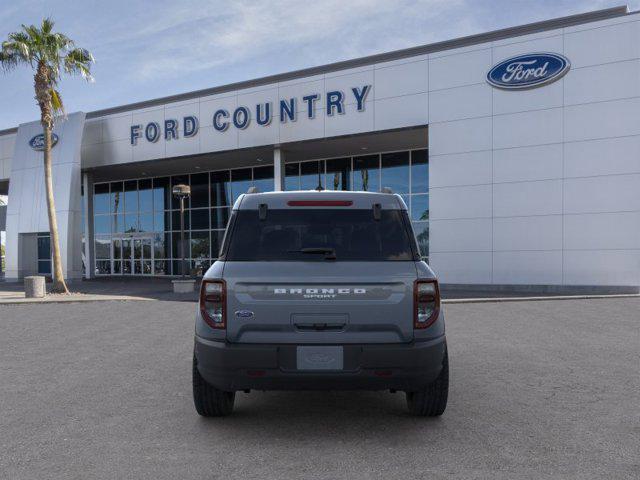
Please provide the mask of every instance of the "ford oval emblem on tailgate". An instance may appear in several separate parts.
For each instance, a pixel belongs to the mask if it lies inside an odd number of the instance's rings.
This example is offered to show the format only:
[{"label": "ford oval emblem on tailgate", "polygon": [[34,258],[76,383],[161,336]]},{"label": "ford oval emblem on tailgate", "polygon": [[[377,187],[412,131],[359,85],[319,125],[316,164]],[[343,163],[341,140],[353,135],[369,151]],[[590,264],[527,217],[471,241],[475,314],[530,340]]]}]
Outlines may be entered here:
[{"label": "ford oval emblem on tailgate", "polygon": [[254,316],[254,312],[247,310],[240,310],[235,312],[236,317],[241,318],[251,318]]}]

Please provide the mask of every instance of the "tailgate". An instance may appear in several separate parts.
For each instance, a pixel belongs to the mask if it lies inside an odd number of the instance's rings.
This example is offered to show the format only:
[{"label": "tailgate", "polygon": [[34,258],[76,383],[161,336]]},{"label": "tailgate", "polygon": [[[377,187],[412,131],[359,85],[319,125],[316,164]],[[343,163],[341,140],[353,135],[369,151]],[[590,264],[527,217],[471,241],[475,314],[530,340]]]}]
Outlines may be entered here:
[{"label": "tailgate", "polygon": [[397,343],[410,342],[413,338],[413,284],[416,277],[415,264],[410,261],[360,262],[277,262],[226,262],[223,275],[227,285],[227,341],[242,343],[283,343],[316,344],[368,343]]}]

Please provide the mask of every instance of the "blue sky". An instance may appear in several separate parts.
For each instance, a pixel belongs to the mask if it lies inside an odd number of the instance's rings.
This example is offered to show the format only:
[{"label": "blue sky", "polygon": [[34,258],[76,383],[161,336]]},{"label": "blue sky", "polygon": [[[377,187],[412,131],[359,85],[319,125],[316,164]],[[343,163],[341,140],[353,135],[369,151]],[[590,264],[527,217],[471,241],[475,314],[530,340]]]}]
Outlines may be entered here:
[{"label": "blue sky", "polygon": [[[0,2],[0,37],[3,41],[9,32],[17,30],[22,23],[37,23],[42,17],[51,15],[57,21],[57,29],[75,39],[77,44],[92,51],[97,61],[94,67],[95,83],[87,84],[79,79],[63,80],[61,90],[67,111],[89,111],[338,61],[566,15],[619,5],[621,0],[318,0],[311,2],[301,0],[229,1],[207,0],[138,1],[132,0],[70,0],[26,1],[15,0]],[[33,96],[31,73],[25,67],[7,74],[0,73],[0,129],[16,126],[20,123],[38,119],[38,113]],[[626,2],[632,11],[640,7],[640,0]]]}]

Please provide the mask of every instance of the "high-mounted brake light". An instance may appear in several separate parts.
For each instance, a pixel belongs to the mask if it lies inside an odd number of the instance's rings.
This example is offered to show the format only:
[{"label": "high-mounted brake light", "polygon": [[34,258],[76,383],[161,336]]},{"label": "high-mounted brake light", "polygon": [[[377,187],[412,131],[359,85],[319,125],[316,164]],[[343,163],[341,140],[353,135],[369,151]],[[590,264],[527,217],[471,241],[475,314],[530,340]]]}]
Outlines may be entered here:
[{"label": "high-mounted brake light", "polygon": [[211,327],[217,329],[222,329],[226,328],[226,283],[222,280],[213,280],[203,279],[200,291],[200,300],[199,302],[200,310],[203,320]]},{"label": "high-mounted brake light", "polygon": [[303,206],[301,207],[310,206],[351,206],[354,202],[347,200],[292,200],[287,202],[287,206]]},{"label": "high-mounted brake light", "polygon": [[414,284],[414,329],[425,329],[432,325],[437,319],[439,315],[441,302],[438,282],[434,279],[430,280],[417,280]]}]

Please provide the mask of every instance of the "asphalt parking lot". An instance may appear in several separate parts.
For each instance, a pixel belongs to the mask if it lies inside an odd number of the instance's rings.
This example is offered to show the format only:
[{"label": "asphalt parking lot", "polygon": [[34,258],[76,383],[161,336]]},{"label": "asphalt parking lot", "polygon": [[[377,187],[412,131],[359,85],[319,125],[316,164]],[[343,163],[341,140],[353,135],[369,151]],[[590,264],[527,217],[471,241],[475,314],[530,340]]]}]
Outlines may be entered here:
[{"label": "asphalt parking lot", "polygon": [[450,404],[442,419],[424,419],[407,416],[403,394],[356,392],[287,392],[238,394],[234,416],[221,419],[198,418],[192,406],[190,376],[194,303],[157,301],[0,306],[0,477],[10,479],[57,478],[93,479],[288,478],[324,479],[395,478],[638,478],[640,474],[640,298],[605,299],[445,305],[451,366]]}]

